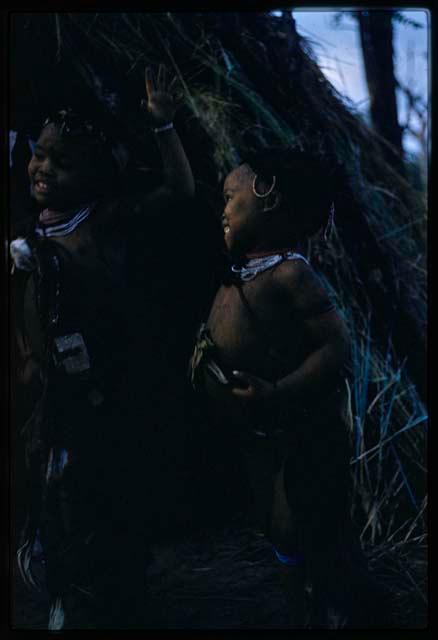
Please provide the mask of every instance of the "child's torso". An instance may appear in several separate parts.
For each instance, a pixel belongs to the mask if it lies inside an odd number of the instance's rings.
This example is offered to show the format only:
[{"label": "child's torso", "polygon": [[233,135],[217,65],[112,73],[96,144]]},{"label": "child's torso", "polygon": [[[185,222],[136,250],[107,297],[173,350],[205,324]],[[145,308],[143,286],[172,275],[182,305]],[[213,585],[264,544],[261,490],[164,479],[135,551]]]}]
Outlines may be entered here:
[{"label": "child's torso", "polygon": [[235,402],[229,391],[229,387],[234,385],[231,371],[237,370],[249,373],[269,381],[276,381],[296,369],[303,360],[306,353],[305,337],[301,324],[294,318],[290,308],[280,298],[272,285],[272,270],[258,275],[253,281],[221,287],[215,298],[206,324],[208,333],[215,347],[213,356],[228,377],[230,385],[222,385],[216,378],[205,371],[208,360],[208,356],[200,366],[204,371],[202,378],[202,389],[215,407],[215,411],[227,421],[237,424],[250,424],[259,419],[264,420],[259,408],[253,409],[241,402]]},{"label": "child's torso", "polygon": [[[127,346],[126,316],[127,312],[126,287],[127,283],[126,264],[126,243],[123,238],[117,237],[110,232],[97,239],[88,219],[72,233],[66,236],[51,238],[52,250],[59,260],[59,292],[55,301],[58,321],[54,331],[54,336],[61,336],[80,333],[83,337],[93,365],[97,373],[109,368],[107,365],[111,356],[116,366]],[[45,330],[41,323],[37,301],[38,289],[38,274],[34,273],[29,279],[25,290],[24,305],[24,315],[26,332],[33,352],[40,361],[44,359]]]},{"label": "child's torso", "polygon": [[273,381],[281,377],[298,366],[305,353],[304,335],[302,326],[293,316],[289,307],[281,300],[272,284],[272,270],[261,274],[252,281],[229,286],[221,286],[215,298],[207,322],[207,327],[223,361],[227,363],[231,368],[246,371],[263,378]]},{"label": "child's torso", "polygon": [[[267,421],[279,424],[284,421],[308,419],[311,412],[314,420],[319,420],[323,414],[341,411],[343,393],[336,389],[319,390],[313,406],[283,406],[279,413],[264,404],[253,405],[253,409],[240,401],[236,402],[229,389],[237,384],[232,375],[233,370],[243,371],[271,382],[277,381],[298,369],[315,348],[305,328],[304,317],[301,312],[294,311],[290,295],[276,287],[274,281],[275,269],[269,269],[248,282],[241,282],[220,288],[214,300],[206,325],[207,335],[212,345],[205,350],[205,356],[200,358],[201,348],[192,360],[192,379],[197,389],[203,391],[213,407],[213,412],[222,420],[238,425]],[[229,384],[222,384],[208,367],[212,359],[228,378]],[[202,340],[196,345],[202,347]]]}]

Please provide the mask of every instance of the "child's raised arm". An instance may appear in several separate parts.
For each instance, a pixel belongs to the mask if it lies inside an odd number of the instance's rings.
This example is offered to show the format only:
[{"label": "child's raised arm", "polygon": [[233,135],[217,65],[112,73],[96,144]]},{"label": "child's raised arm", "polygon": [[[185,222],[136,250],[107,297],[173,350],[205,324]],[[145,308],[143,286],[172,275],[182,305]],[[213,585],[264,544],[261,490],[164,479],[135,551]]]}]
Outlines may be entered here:
[{"label": "child's raised arm", "polygon": [[147,108],[152,127],[155,133],[163,164],[165,179],[164,184],[150,194],[149,204],[161,205],[175,198],[193,196],[195,187],[191,168],[179,137],[172,125],[177,106],[173,91],[176,81],[176,76],[169,84],[165,67],[160,64],[156,81],[151,68],[145,68],[145,79],[147,102]]},{"label": "child's raised arm", "polygon": [[169,83],[167,79],[167,74],[164,66],[160,65],[156,79],[150,68],[146,67],[145,74],[146,100],[143,101],[147,109],[147,123],[154,133],[159,152],[161,156],[164,178],[162,184],[150,191],[145,192],[137,187],[132,191],[123,191],[121,196],[114,201],[116,211],[120,211],[123,221],[127,218],[134,218],[138,221],[145,212],[148,218],[152,215],[159,214],[173,203],[193,196],[195,189],[194,179],[190,165],[179,137],[173,125],[173,120],[177,107],[177,102],[174,95],[176,77]]}]

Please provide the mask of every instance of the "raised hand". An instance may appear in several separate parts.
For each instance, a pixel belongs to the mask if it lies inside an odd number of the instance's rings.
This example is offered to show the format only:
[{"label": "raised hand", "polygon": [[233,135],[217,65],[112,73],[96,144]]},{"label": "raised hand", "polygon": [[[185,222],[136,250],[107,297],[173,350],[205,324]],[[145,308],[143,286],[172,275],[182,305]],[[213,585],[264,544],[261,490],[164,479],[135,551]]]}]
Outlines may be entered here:
[{"label": "raised hand", "polygon": [[172,121],[178,106],[175,94],[176,81],[179,79],[175,76],[169,83],[166,69],[164,65],[160,64],[156,78],[151,68],[146,66],[145,73],[145,81],[147,101],[144,102],[153,125],[158,126],[164,125]]}]

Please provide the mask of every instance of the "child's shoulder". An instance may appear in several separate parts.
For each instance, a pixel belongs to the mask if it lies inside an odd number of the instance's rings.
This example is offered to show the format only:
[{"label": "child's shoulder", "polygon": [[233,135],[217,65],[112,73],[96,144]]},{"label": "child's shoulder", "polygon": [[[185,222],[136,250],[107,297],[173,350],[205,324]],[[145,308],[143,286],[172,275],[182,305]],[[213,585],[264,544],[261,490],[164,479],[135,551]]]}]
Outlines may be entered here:
[{"label": "child's shoulder", "polygon": [[318,309],[328,310],[334,308],[329,298],[328,292],[321,279],[313,268],[307,261],[300,259],[293,260],[285,260],[277,266],[273,274],[274,284],[280,294],[287,296],[290,302],[300,311],[308,311]]},{"label": "child's shoulder", "polygon": [[295,288],[311,283],[315,283],[320,281],[315,271],[307,260],[298,258],[294,259],[285,259],[273,270],[273,278],[275,283],[278,287]]}]

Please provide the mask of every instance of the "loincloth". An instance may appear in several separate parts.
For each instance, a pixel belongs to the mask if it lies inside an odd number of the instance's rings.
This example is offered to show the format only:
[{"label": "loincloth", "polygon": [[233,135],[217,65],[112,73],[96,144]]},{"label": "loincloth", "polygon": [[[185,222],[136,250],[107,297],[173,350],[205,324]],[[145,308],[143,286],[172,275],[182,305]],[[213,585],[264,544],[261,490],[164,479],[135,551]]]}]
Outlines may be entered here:
[{"label": "loincloth", "polygon": [[193,353],[189,365],[189,377],[192,385],[195,390],[201,390],[203,378],[206,374],[212,376],[217,383],[224,386],[229,385],[232,371],[221,362],[218,350],[205,323],[200,326],[197,335]]}]

